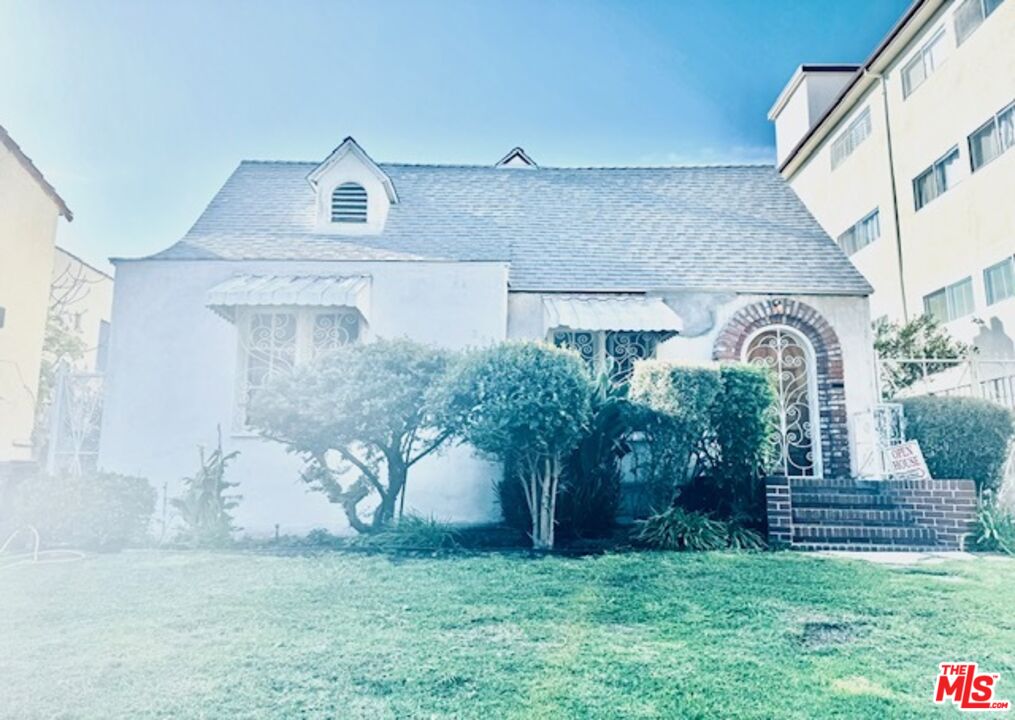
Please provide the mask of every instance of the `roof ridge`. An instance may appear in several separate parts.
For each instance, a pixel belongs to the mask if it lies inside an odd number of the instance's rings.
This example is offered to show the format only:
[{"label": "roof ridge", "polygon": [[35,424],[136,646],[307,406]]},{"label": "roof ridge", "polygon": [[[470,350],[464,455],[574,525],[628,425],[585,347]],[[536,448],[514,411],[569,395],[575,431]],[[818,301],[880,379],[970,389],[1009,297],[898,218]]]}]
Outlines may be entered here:
[{"label": "roof ridge", "polygon": [[[775,163],[701,163],[697,164],[628,165],[582,165],[568,166],[542,165],[532,169],[554,171],[570,171],[579,170],[598,171],[621,170],[686,170],[709,169],[775,169]],[[376,164],[381,167],[485,170],[503,172],[504,168],[498,168],[497,166],[472,163],[431,163],[389,162],[381,161]],[[313,161],[248,159],[242,159],[240,165],[274,165],[315,166],[320,163]]]}]

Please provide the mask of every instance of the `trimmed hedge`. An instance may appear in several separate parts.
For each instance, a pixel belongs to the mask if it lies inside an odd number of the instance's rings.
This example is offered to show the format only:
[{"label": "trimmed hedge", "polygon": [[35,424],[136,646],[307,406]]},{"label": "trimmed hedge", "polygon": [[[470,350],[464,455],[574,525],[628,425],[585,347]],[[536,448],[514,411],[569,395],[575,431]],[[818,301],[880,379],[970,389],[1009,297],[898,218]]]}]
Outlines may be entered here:
[{"label": "trimmed hedge", "polygon": [[764,476],[770,450],[771,408],[775,398],[770,376],[764,369],[747,364],[693,365],[662,361],[645,361],[636,364],[631,387],[631,400],[642,405],[656,416],[645,423],[651,443],[652,465],[649,472],[650,500],[655,509],[664,509],[674,501],[685,508],[761,526],[765,520]]},{"label": "trimmed hedge", "polygon": [[147,539],[149,523],[155,507],[156,493],[146,479],[101,472],[82,476],[41,476],[23,479],[14,489],[10,520],[14,526],[31,525],[38,529],[43,545],[66,545],[95,550],[113,550],[144,543]]},{"label": "trimmed hedge", "polygon": [[688,508],[717,513],[721,517],[735,517],[752,526],[763,527],[766,517],[764,477],[772,459],[773,447],[770,441],[773,430],[773,416],[771,409],[775,401],[775,394],[769,373],[765,369],[747,364],[727,364],[720,368],[721,391],[708,411],[712,438],[704,445],[697,475],[681,491],[680,502]]},{"label": "trimmed hedge", "polygon": [[907,438],[919,442],[932,477],[943,479],[973,479],[979,491],[996,489],[1000,486],[1013,434],[1013,417],[1011,412],[998,404],[977,398],[925,396],[903,400]]},{"label": "trimmed hedge", "polygon": [[674,503],[676,489],[693,477],[695,451],[710,429],[711,408],[722,389],[718,365],[693,365],[668,361],[649,360],[636,363],[630,386],[629,399],[648,412],[642,421],[651,447],[651,465],[647,474],[648,498],[650,507],[658,512],[664,510]]}]

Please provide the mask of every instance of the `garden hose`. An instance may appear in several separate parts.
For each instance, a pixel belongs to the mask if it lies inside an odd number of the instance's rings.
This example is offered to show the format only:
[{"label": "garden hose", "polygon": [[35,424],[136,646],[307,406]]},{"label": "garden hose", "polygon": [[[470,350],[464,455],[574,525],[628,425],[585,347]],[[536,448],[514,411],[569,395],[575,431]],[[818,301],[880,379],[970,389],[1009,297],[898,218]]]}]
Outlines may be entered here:
[{"label": "garden hose", "polygon": [[[37,529],[31,525],[25,525],[15,529],[0,546],[0,570],[23,564],[49,564],[75,562],[83,559],[87,556],[81,551],[69,549],[40,550],[40,535]],[[18,535],[23,532],[30,533],[32,537],[32,550],[24,553],[16,553],[5,556],[7,549]]]}]

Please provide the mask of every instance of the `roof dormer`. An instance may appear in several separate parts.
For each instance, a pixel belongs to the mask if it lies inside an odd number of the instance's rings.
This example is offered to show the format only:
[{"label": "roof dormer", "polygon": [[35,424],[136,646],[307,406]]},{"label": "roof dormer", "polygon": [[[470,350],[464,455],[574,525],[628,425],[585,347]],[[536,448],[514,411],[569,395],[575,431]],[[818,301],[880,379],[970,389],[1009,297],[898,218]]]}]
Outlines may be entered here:
[{"label": "roof dormer", "polygon": [[390,178],[351,137],[347,137],[330,155],[306,177],[316,194],[316,227],[319,232],[350,235],[368,235],[382,233],[390,207],[398,202],[397,192]]},{"label": "roof dormer", "polygon": [[494,167],[503,168],[534,168],[538,167],[535,161],[520,147],[515,147],[496,163]]}]

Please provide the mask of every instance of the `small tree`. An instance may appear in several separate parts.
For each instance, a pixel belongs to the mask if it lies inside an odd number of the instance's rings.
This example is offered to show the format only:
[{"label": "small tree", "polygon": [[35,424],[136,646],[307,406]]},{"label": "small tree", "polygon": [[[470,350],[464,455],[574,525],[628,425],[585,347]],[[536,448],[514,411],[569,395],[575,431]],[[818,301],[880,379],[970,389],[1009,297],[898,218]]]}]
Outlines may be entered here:
[{"label": "small tree", "polygon": [[565,458],[576,448],[590,420],[593,383],[580,357],[571,351],[533,342],[511,342],[473,353],[453,368],[439,395],[443,418],[448,426],[479,450],[501,461],[506,471],[520,483],[531,520],[531,536],[535,549],[551,549],[554,544],[556,507]]},{"label": "small tree", "polygon": [[230,511],[238,505],[241,496],[227,493],[229,489],[239,484],[225,480],[227,465],[240,454],[236,451],[224,454],[221,439],[221,428],[219,428],[216,449],[206,456],[204,447],[199,448],[200,467],[196,474],[183,480],[186,489],[183,496],[170,501],[185,524],[180,539],[189,544],[204,547],[216,547],[228,544],[236,528]]},{"label": "small tree", "polygon": [[[278,377],[251,400],[250,421],[264,436],[284,443],[289,451],[301,455],[307,463],[302,479],[333,502],[341,505],[351,526],[362,533],[377,531],[393,519],[399,498],[404,491],[410,467],[443,445],[450,433],[436,426],[426,404],[427,393],[445,371],[448,356],[440,350],[406,340],[379,340],[365,344],[352,344],[338,348],[308,366]],[[358,504],[375,492],[380,500],[369,523],[360,518]],[[357,477],[351,483],[342,479],[352,470]]]},{"label": "small tree", "polygon": [[[954,361],[967,356],[971,350],[970,346],[955,339],[943,328],[933,316],[924,314],[904,324],[897,323],[881,318],[874,323],[874,348],[882,362],[882,376],[886,399],[890,399],[903,389],[912,385],[927,375],[936,373],[954,366]],[[911,359],[928,359],[946,361],[922,363],[903,362]]]}]

